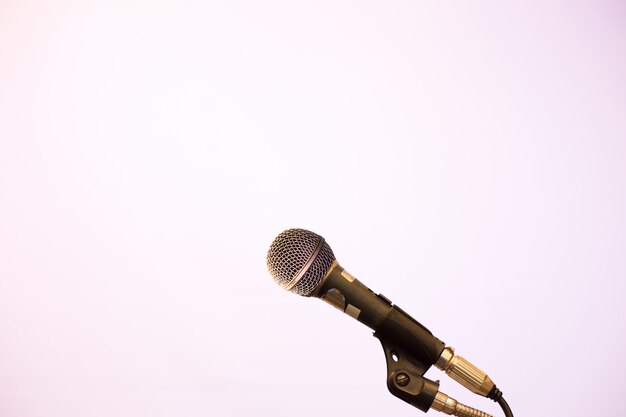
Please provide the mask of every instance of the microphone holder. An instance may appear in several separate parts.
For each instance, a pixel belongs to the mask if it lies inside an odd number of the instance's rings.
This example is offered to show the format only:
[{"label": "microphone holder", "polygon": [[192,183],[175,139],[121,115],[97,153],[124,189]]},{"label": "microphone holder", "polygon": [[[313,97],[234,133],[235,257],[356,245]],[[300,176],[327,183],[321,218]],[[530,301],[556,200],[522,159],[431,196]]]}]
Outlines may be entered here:
[{"label": "microphone holder", "polygon": [[382,339],[376,332],[374,335],[380,340],[384,351],[387,365],[387,386],[389,390],[393,395],[414,406],[424,412],[428,411],[433,403],[438,392],[439,386],[439,381],[435,382],[423,377],[430,365],[424,364],[408,355],[404,351],[388,341]]},{"label": "microphone holder", "polygon": [[408,354],[401,348],[376,332],[374,336],[380,340],[384,351],[387,365],[387,387],[392,394],[424,412],[432,408],[438,411],[460,417],[492,417],[491,415],[460,403],[439,391],[439,381],[432,381],[423,376],[431,365],[423,362]]}]

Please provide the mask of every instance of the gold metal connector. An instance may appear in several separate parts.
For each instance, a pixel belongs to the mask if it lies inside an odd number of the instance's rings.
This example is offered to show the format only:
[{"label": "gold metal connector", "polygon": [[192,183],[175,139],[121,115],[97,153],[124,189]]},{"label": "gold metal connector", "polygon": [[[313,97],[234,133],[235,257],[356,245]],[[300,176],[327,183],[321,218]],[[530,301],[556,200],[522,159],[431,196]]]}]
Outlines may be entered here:
[{"label": "gold metal connector", "polygon": [[487,396],[494,386],[492,380],[482,371],[464,358],[454,354],[454,350],[450,347],[446,347],[435,364],[435,366],[444,371],[453,379],[471,391],[482,396]]},{"label": "gold metal connector", "polygon": [[441,392],[438,392],[431,406],[431,408],[449,415],[453,415],[459,417],[492,417],[491,415],[476,409],[467,406],[460,403],[454,399]]}]

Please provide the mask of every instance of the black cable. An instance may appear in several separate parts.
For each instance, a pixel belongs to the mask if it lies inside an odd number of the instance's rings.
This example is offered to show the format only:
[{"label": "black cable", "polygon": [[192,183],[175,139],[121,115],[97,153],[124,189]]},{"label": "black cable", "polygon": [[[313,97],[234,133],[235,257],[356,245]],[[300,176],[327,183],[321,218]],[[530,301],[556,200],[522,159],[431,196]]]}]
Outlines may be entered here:
[{"label": "black cable", "polygon": [[498,403],[501,407],[506,417],[513,417],[513,414],[507,402],[503,399],[503,394],[498,388],[494,386],[487,396],[489,398]]},{"label": "black cable", "polygon": [[501,407],[506,417],[513,417],[513,414],[507,402],[506,402],[502,396],[497,400],[498,403]]}]

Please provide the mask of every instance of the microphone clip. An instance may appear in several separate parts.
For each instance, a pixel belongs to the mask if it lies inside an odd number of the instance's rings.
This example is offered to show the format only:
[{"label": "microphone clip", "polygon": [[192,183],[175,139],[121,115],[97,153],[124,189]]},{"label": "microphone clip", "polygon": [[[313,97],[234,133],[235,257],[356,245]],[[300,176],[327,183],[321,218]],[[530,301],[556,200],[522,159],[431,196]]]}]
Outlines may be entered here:
[{"label": "microphone clip", "polygon": [[419,362],[403,351],[385,340],[380,339],[385,355],[387,366],[387,386],[389,390],[393,395],[414,406],[424,412],[428,411],[433,403],[438,392],[439,386],[439,381],[435,382],[428,379],[423,376],[430,366]]}]

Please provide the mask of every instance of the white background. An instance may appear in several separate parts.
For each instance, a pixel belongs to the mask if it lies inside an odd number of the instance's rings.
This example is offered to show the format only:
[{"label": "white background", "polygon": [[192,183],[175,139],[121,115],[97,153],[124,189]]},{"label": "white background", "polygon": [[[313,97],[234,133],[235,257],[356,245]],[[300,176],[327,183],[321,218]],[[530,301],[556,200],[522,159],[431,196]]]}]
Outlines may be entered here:
[{"label": "white background", "polygon": [[[383,352],[370,330],[319,301],[289,294],[274,284],[265,267],[265,254],[273,238],[285,228],[304,227],[324,235],[343,266],[373,289],[386,295],[488,373],[503,391],[517,416],[620,416],[623,391],[626,254],[626,75],[625,7],[617,2],[428,3],[424,2],[263,2],[85,1],[26,2],[0,1],[0,413],[1,417],[222,416],[410,416],[422,413],[387,393]],[[502,416],[496,404],[467,392],[433,368],[427,376],[442,380],[441,390],[470,405]]]}]

